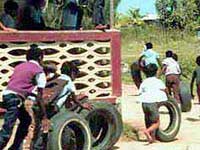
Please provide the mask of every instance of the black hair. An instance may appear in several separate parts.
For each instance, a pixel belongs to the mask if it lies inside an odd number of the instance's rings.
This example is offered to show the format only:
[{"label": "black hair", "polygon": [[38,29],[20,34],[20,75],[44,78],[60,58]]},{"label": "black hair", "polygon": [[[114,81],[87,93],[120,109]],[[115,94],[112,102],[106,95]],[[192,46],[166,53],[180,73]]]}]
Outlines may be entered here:
[{"label": "black hair", "polygon": [[13,0],[7,0],[4,4],[4,9],[5,13],[10,14],[12,13],[10,12],[14,11],[12,10],[17,11],[19,7],[17,2],[16,2]]},{"label": "black hair", "polygon": [[173,57],[173,51],[169,50],[167,51],[166,51],[165,55],[166,53],[166,57]]},{"label": "black hair", "polygon": [[174,52],[172,58],[176,61],[178,61],[178,55],[175,53]]},{"label": "black hair", "polygon": [[153,44],[150,42],[149,42],[144,45],[146,45],[146,49],[152,49],[153,48]]},{"label": "black hair", "polygon": [[40,61],[41,57],[42,59],[44,55],[43,51],[37,46],[38,45],[32,44],[31,47],[27,52],[26,57],[27,61],[31,60]]},{"label": "black hair", "polygon": [[200,65],[200,56],[197,56],[196,61],[196,63],[199,67]]},{"label": "black hair", "polygon": [[149,64],[144,68],[144,72],[147,77],[152,77],[156,76],[158,68],[156,64]]},{"label": "black hair", "polygon": [[63,63],[61,67],[61,74],[65,74],[71,77],[72,73],[74,73],[76,77],[80,71],[79,70],[77,66],[71,61],[67,61]]}]

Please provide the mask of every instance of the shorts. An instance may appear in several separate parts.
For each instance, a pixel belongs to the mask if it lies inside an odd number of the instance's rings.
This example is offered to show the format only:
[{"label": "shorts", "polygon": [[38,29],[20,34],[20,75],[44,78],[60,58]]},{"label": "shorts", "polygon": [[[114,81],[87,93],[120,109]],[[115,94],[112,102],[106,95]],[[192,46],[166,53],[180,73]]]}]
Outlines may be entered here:
[{"label": "shorts", "polygon": [[167,75],[166,78],[166,85],[167,87],[171,87],[171,88],[175,86],[176,87],[178,88],[180,83],[179,75],[171,74],[172,75]]},{"label": "shorts", "polygon": [[159,119],[158,103],[142,103],[142,106],[145,118],[145,123],[147,128],[152,125],[152,124],[157,122]]}]

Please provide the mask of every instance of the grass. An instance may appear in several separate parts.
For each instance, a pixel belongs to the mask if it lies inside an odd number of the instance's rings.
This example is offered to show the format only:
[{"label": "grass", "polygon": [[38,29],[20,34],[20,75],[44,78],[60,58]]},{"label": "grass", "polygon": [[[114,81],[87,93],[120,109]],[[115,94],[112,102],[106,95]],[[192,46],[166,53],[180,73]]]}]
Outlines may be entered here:
[{"label": "grass", "polygon": [[[195,33],[188,33],[179,31],[171,30],[167,30],[169,31],[164,30],[159,27],[152,26],[148,25],[150,26],[146,26],[138,27],[139,26],[121,29],[122,37],[122,61],[129,64],[129,65],[134,61],[138,59],[140,54],[143,49],[143,47],[144,43],[149,41],[153,43],[154,47],[154,50],[158,52],[160,55],[162,61],[163,57],[164,59],[165,51],[170,49],[177,53],[179,58],[179,62],[181,65],[183,72],[189,78],[186,78],[182,77],[183,80],[190,81],[192,73],[195,67],[195,60],[197,55],[200,55],[200,45],[199,47],[200,42],[195,35]],[[128,84],[132,84],[132,80],[130,74],[131,73],[124,73],[122,76],[122,82]]]},{"label": "grass", "polygon": [[125,141],[127,141],[138,140],[139,138],[138,130],[137,130],[130,125],[126,123],[124,123],[122,140]]}]

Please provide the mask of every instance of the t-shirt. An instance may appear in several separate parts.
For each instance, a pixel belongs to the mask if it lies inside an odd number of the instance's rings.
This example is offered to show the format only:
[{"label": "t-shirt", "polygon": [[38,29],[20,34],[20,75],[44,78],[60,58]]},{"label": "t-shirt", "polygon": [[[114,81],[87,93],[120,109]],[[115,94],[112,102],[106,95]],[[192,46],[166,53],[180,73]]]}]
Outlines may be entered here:
[{"label": "t-shirt", "polygon": [[158,63],[157,59],[159,58],[159,54],[153,50],[151,49],[147,49],[143,51],[141,55],[142,56],[144,56],[145,64],[145,65],[152,64],[156,64],[158,67]]},{"label": "t-shirt", "polygon": [[[37,74],[36,73],[35,80],[36,84],[34,89],[32,91],[33,94],[37,94],[37,88],[45,88],[46,82],[46,76],[44,72],[42,72]],[[3,95],[13,94],[17,94],[18,93],[12,90],[7,89],[3,91]],[[33,60],[28,61],[35,64],[39,67],[41,67],[39,63]],[[36,98],[31,96],[27,97],[32,100],[35,100]]]},{"label": "t-shirt", "polygon": [[4,13],[0,16],[0,21],[2,22],[5,27],[14,28],[16,28],[16,20],[12,19],[14,18],[8,14]]},{"label": "t-shirt", "polygon": [[177,75],[181,74],[181,71],[180,66],[177,61],[176,62],[173,58],[169,57],[165,59],[164,59],[162,63],[162,64],[166,66],[166,68],[165,75],[176,74]]},{"label": "t-shirt", "polygon": [[67,98],[71,93],[76,91],[75,85],[69,76],[65,75],[66,74],[62,74],[57,78],[60,79],[68,81],[66,85],[64,86],[63,90],[59,96],[57,97],[62,97],[57,101],[57,105],[59,108],[62,107],[65,102]]},{"label": "t-shirt", "polygon": [[166,93],[163,91],[161,91],[166,89],[166,87],[162,80],[159,79],[155,77],[148,77],[150,78],[146,78],[142,83],[139,89],[139,95],[140,93],[139,100],[141,102],[146,103],[150,103],[166,101],[168,99]]}]

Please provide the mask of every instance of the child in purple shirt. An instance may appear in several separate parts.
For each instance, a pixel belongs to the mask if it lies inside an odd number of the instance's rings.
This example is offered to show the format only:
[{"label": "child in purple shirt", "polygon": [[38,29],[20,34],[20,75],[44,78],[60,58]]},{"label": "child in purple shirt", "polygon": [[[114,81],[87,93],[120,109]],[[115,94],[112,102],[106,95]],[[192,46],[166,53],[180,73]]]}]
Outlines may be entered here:
[{"label": "child in purple shirt", "polygon": [[32,95],[32,91],[36,88],[37,88],[38,93],[36,97],[37,102],[41,109],[42,117],[43,115],[42,126],[45,130],[49,124],[49,122],[46,115],[46,112],[42,98],[43,89],[45,86],[46,82],[46,78],[42,68],[40,65],[42,60],[43,60],[43,53],[41,49],[40,49],[36,46],[32,46],[28,51],[26,56],[27,62],[25,62],[15,67],[14,72],[11,77],[8,83],[6,90],[4,90],[3,95],[3,100],[5,107],[7,111],[4,116],[4,123],[2,128],[0,131],[0,149],[2,150],[7,144],[12,133],[13,128],[17,119],[19,119],[20,120],[14,141],[12,145],[9,149],[10,150],[19,150],[22,143],[28,132],[29,125],[31,124],[31,117],[24,107],[24,103],[25,99],[27,99],[28,96]]}]

